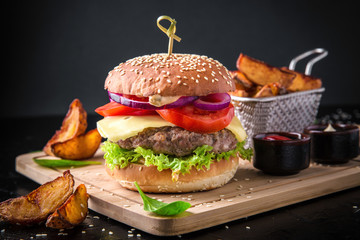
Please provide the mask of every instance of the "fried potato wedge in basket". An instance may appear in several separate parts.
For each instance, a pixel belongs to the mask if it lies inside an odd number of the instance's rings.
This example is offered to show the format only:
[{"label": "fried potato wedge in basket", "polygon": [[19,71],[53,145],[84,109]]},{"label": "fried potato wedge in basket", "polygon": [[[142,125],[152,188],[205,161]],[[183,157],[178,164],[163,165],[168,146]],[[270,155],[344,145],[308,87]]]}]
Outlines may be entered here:
[{"label": "fried potato wedge in basket", "polygon": [[90,158],[94,155],[98,148],[101,142],[102,138],[97,129],[94,129],[63,142],[54,143],[51,147],[54,154],[56,156],[63,159],[67,159],[78,160]]},{"label": "fried potato wedge in basket", "polygon": [[9,199],[0,203],[0,220],[14,224],[27,225],[32,225],[40,223],[47,219],[48,215],[52,213],[66,201],[73,192],[74,182],[73,176],[71,175],[69,169],[63,173],[63,176],[58,177],[52,181],[45,183],[27,195],[16,198]]},{"label": "fried potato wedge in basket", "polygon": [[264,62],[250,57],[241,53],[237,61],[236,65],[239,71],[243,73],[246,77],[248,79],[254,83],[262,86],[270,83],[277,82],[281,84],[282,86],[286,88],[291,85],[296,76],[297,75],[291,72],[285,71],[277,67],[270,66],[270,65]]},{"label": "fried potato wedge in basket", "polygon": [[248,79],[246,77],[243,73],[238,70],[234,70],[236,71],[230,71],[230,75],[236,80],[236,82],[240,84],[248,91],[256,87],[256,84],[251,81]]},{"label": "fried potato wedge in basket", "polygon": [[43,150],[47,155],[55,156],[52,150],[51,146],[55,143],[59,142],[63,142],[73,138],[81,134],[85,133],[87,126],[87,113],[83,107],[83,106],[79,99],[74,99],[70,105],[67,113],[62,123],[60,130],[57,130],[50,140],[48,141]]},{"label": "fried potato wedge in basket", "polygon": [[278,96],[276,95],[281,95],[282,91],[286,91],[279,83],[275,82],[276,83],[270,83],[265,85],[261,87],[260,86],[258,90],[253,97],[256,98],[269,97]]},{"label": "fried potato wedge in basket", "polygon": [[288,91],[291,92],[302,91],[315,89],[320,88],[322,87],[322,83],[321,79],[306,75],[302,73],[290,70],[286,67],[284,67],[280,68],[284,71],[295,74],[296,76],[292,82],[287,88]]},{"label": "fried potato wedge in basket", "polygon": [[83,222],[85,219],[88,212],[88,202],[89,196],[87,193],[86,188],[84,184],[80,184],[76,189],[74,193],[70,196],[68,200],[51,215],[47,218],[46,226],[51,228],[60,229],[71,228]]}]

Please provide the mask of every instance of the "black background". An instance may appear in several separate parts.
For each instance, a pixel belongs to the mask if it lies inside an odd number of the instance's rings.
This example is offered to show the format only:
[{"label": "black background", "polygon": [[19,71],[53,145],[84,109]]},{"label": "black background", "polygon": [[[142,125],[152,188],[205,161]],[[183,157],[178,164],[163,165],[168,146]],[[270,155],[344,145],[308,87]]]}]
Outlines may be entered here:
[{"label": "black background", "polygon": [[[207,55],[222,62],[228,69],[233,70],[238,56],[241,52],[275,66],[287,66],[292,58],[308,50],[320,47],[329,51],[329,56],[314,65],[312,75],[321,78],[326,89],[321,102],[321,106],[359,104],[359,25],[358,8],[350,1],[309,1],[305,0],[287,1],[162,1],[48,1],[9,1],[3,8],[4,36],[5,42],[2,46],[4,64],[2,73],[1,99],[3,107],[1,114],[7,117],[57,115],[66,113],[69,104],[75,98],[79,98],[88,112],[93,113],[94,109],[108,101],[103,85],[107,72],[120,63],[136,56],[167,51],[168,37],[156,27],[156,20],[161,15],[169,15],[177,20],[177,35],[183,39],[180,43],[174,41],[174,52]],[[304,71],[304,64],[299,64],[297,70]]]}]

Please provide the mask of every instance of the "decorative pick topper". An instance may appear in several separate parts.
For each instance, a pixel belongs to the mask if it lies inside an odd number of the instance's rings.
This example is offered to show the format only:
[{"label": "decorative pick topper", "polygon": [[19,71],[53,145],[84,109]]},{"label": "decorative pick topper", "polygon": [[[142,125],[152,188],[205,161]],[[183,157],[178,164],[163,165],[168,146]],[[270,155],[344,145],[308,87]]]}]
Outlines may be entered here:
[{"label": "decorative pick topper", "polygon": [[[171,55],[173,47],[173,39],[174,39],[179,42],[181,41],[181,38],[176,35],[175,36],[176,28],[176,21],[170,17],[168,16],[160,16],[157,20],[157,25],[161,31],[162,30],[169,38],[168,53],[168,55]],[[170,27],[167,29],[160,24],[160,20],[161,22],[163,20],[167,20],[171,22]]]}]

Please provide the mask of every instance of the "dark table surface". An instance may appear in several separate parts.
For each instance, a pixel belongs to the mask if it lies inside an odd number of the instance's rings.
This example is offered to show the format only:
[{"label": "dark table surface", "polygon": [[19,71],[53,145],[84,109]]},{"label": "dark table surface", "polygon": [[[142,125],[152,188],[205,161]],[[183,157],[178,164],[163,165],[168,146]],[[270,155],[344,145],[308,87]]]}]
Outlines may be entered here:
[{"label": "dark table surface", "polygon": [[[360,239],[360,187],[354,188],[281,208],[223,224],[199,231],[172,237],[158,237],[133,228],[90,210],[88,215],[84,222],[73,229],[61,231],[46,228],[43,224],[31,227],[24,227],[0,222],[0,239],[129,239],[235,239]],[[21,154],[42,149],[45,143],[60,126],[64,116],[45,117],[17,118],[1,118],[1,125],[3,130],[0,157],[1,164],[0,171],[0,201],[28,194],[40,185],[15,171],[15,157]],[[360,107],[355,105],[350,107],[320,107],[317,119],[324,122],[350,122],[360,124]],[[97,120],[102,119],[98,116],[88,115],[89,128],[95,128]]]}]

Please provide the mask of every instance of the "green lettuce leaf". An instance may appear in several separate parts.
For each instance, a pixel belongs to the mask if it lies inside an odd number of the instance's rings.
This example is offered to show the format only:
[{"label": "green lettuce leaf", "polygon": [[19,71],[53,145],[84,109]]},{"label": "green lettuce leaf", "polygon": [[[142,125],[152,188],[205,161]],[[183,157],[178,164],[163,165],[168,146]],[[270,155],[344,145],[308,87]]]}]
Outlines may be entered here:
[{"label": "green lettuce leaf", "polygon": [[192,166],[198,170],[202,170],[204,168],[209,169],[211,164],[215,161],[219,161],[223,159],[229,160],[230,157],[239,154],[243,159],[250,160],[253,153],[251,148],[245,150],[244,145],[246,141],[238,142],[236,148],[232,150],[218,154],[211,152],[212,146],[204,145],[195,149],[191,155],[180,157],[164,154],[156,154],[150,149],[145,149],[141,147],[131,150],[127,150],[122,148],[117,144],[107,140],[102,144],[101,149],[105,152],[104,157],[109,168],[114,169],[116,165],[121,168],[125,168],[131,163],[137,163],[140,159],[144,159],[143,165],[148,166],[156,166],[159,172],[166,169],[171,169],[173,180],[177,180],[179,175],[189,173]]}]

